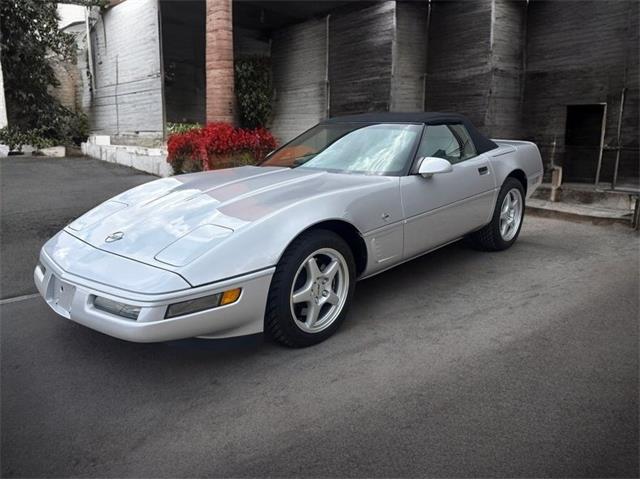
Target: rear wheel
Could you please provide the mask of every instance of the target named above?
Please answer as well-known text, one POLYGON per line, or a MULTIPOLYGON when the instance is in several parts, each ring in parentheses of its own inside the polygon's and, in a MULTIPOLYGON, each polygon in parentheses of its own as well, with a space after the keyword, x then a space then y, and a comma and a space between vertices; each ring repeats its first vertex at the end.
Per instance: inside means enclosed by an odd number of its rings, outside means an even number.
POLYGON ((470 238, 475 245, 484 250, 495 251, 503 250, 508 248, 518 239, 524 216, 525 198, 523 185, 516 179, 512 177, 508 177, 500 190, 491 222, 480 230, 471 234, 470 238))
POLYGON ((265 329, 270 336, 280 343, 293 347, 302 347, 319 343, 333 334, 345 318, 353 294, 355 281, 355 263, 352 252, 346 242, 338 235, 331 231, 318 229, 305 232, 287 248, 276 268, 270 288, 265 316, 265 329))

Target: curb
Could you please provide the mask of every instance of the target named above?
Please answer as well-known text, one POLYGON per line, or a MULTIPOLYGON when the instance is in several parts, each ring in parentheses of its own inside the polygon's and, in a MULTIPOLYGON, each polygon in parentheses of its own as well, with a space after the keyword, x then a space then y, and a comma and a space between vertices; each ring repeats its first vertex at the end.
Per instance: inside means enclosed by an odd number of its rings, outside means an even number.
POLYGON ((570 221, 577 223, 590 223, 596 225, 606 225, 619 224, 631 227, 631 216, 625 217, 601 217, 553 210, 530 206, 526 205, 525 209, 526 213, 537 217, 548 218, 552 218, 570 221))

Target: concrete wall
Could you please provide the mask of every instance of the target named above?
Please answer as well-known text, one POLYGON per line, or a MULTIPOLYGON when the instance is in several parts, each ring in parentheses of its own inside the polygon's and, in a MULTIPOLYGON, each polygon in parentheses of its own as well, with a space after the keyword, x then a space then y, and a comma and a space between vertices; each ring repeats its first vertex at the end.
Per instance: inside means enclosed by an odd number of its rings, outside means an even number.
MULTIPOLYGON (((395 1, 382 2, 359 2, 354 5, 333 10, 329 18, 314 19, 274 31, 272 37, 271 52, 274 85, 276 93, 272 129, 279 141, 287 141, 326 117, 371 111, 387 111, 391 108, 392 54, 395 31, 395 1), (327 25, 328 29, 328 52, 327 47, 327 25)), ((425 69, 412 56, 403 56, 403 83, 397 83, 399 103, 404 107, 408 104, 415 107, 416 96, 421 89, 416 78, 417 72, 425 69)), ((407 45, 411 46, 410 35, 405 35, 407 45)))
POLYGON ((427 33, 428 9, 426 2, 400 2, 396 4, 395 17, 395 41, 393 49, 394 56, 393 63, 393 74, 391 86, 391 111, 423 111, 424 107, 425 79, 427 65, 427 33))
POLYGON ((334 116, 371 111, 388 111, 390 107, 390 100, 392 69, 392 50, 395 28, 395 1, 385 1, 371 4, 355 2, 354 7, 338 9, 331 13, 329 33, 329 70, 330 92, 330 115, 334 116))
POLYGON ((123 2, 104 11, 97 18, 91 32, 95 78, 95 89, 93 93, 89 110, 92 130, 98 133, 114 135, 125 141, 127 137, 135 136, 138 143, 144 138, 161 139, 163 132, 163 108, 160 54, 159 18, 156 0, 136 0, 123 2))
MULTIPOLYGON (((239 27, 234 32, 235 55, 271 55, 275 96, 272 130, 281 141, 286 141, 323 118, 367 111, 437 110, 465 113, 479 128, 494 138, 527 138, 540 144, 546 164, 550 161, 552 143, 556 140, 555 163, 563 162, 567 105, 607 103, 607 117, 603 177, 610 178, 615 158, 621 92, 627 93, 621 129, 623 149, 620 156, 622 181, 638 180, 638 56, 640 4, 633 0, 564 2, 541 0, 432 0, 429 18, 425 2, 354 2, 331 11, 328 20, 325 16, 275 30, 239 27)), ((129 0, 105 11, 92 30, 97 87, 88 105, 85 87, 81 103, 91 109, 93 125, 98 132, 157 136, 162 130, 162 109, 156 0, 129 0)), ((167 72, 167 112, 171 121, 202 120, 204 111, 203 0, 182 2, 161 0, 165 8, 164 43, 167 72)))
POLYGON ((484 129, 489 102, 489 94, 491 82, 491 42, 492 4, 491 0, 463 1, 452 1, 432 0, 428 45, 429 45, 426 86, 426 99, 425 110, 458 112, 467 115, 478 128, 484 129))
MULTIPOLYGON (((524 116, 529 136, 542 146, 546 161, 550 157, 552 141, 556 140, 556 163, 561 163, 564 153, 564 137, 567 105, 580 104, 607 103, 607 125, 605 139, 607 145, 615 146, 621 93, 624 87, 628 89, 622 126, 622 143, 627 149, 621 155, 621 175, 630 181, 638 178, 638 85, 639 3, 635 1, 606 1, 554 2, 535 0, 529 4, 527 28, 527 57, 524 116)), ((615 151, 605 151, 603 176, 610 179, 615 157, 615 151)), ((595 176, 595 164, 591 173, 595 176)))
POLYGON ((518 139, 524 135, 522 121, 522 108, 524 88, 524 63, 526 59, 525 50, 526 18, 527 3, 522 0, 494 0, 492 4, 492 24, 490 34, 490 69, 489 100, 484 125, 485 132, 495 138, 518 139))
POLYGON ((274 32, 271 48, 272 71, 275 96, 271 129, 280 142, 286 142, 322 119, 326 117, 327 103, 326 88, 326 19, 315 19, 278 30, 274 32))
POLYGON ((64 29, 70 25, 79 22, 84 22, 85 18, 85 7, 80 5, 66 4, 58 3, 57 8, 57 12, 59 17, 58 26, 60 29, 64 29))
POLYGON ((173 172, 171 165, 166 161, 167 157, 167 152, 165 148, 118 145, 111 145, 103 141, 110 137, 92 136, 87 141, 81 144, 81 151, 85 155, 105 161, 126 166, 162 177, 170 176, 173 172))
POLYGON ((526 2, 522 0, 477 0, 472 2, 460 0, 432 0, 430 16, 425 110, 458 112, 467 115, 478 128, 493 138, 519 139, 523 135, 521 111, 524 79, 526 16, 526 2))

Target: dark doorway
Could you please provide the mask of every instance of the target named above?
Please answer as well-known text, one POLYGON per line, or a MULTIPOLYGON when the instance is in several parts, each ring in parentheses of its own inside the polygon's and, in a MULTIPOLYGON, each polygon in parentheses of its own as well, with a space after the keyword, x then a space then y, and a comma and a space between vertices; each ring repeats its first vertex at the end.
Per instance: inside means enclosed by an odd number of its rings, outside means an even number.
POLYGON ((601 140, 605 109, 605 104, 591 104, 587 105, 567 105, 567 111, 565 137, 565 149, 563 167, 563 178, 569 182, 594 182, 601 145, 601 140))
POLYGON ((204 0, 161 0, 160 5, 161 13, 162 51, 164 71, 164 90, 166 114, 166 121, 170 123, 205 123, 205 35, 205 21, 206 13, 204 0))

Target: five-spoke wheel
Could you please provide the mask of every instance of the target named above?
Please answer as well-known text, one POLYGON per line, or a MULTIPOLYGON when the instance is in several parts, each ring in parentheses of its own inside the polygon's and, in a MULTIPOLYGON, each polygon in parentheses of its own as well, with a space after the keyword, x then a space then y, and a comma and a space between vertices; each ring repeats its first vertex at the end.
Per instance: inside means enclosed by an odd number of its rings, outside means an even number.
POLYGON ((309 255, 299 268, 294 279, 291 296, 291 312, 298 327, 305 332, 314 333, 327 328, 338 316, 345 302, 349 286, 348 268, 345 260, 341 253, 331 248, 322 248, 309 255))
POLYGON ((330 230, 314 229, 303 233, 288 247, 277 266, 270 289, 265 316, 265 329, 276 340, 287 345, 297 347, 306 346, 320 342, 332 334, 343 320, 353 294, 355 279, 355 263, 352 251, 343 238, 330 230))
POLYGON ((499 193, 491 222, 486 226, 470 235, 473 244, 485 250, 495 251, 507 249, 515 242, 519 234, 522 224, 524 213, 524 204, 525 192, 523 183, 514 177, 507 177, 502 186, 499 193))
POLYGON ((501 237, 506 241, 510 241, 515 236, 519 229, 522 218, 522 195, 519 189, 513 188, 507 192, 507 193, 503 200, 500 212, 500 223, 499 225, 501 237))

